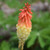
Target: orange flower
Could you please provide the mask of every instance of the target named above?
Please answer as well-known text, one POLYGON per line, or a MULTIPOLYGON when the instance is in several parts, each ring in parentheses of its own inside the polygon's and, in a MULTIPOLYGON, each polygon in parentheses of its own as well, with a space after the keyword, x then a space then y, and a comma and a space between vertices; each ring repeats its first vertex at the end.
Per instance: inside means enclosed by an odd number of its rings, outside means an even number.
POLYGON ((16 24, 17 30, 17 34, 19 41, 19 48, 21 48, 21 50, 23 50, 23 47, 25 42, 30 34, 32 26, 30 25, 32 25, 31 22, 32 14, 31 16, 32 13, 30 7, 31 6, 27 3, 25 3, 25 7, 22 9, 20 9, 21 13, 19 13, 19 18, 17 26, 16 24))
POLYGON ((29 3, 25 3, 25 7, 22 9, 19 10, 23 12, 19 13, 19 16, 18 25, 22 23, 24 23, 21 25, 25 24, 27 27, 31 27, 31 21, 30 20, 32 17, 31 13, 32 14, 30 7, 31 6, 27 4, 29 3))

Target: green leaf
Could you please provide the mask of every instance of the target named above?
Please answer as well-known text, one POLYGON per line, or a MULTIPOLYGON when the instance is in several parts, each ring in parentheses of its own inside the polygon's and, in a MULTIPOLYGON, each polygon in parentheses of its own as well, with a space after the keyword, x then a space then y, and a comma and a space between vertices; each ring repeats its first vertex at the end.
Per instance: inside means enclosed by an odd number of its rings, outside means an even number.
POLYGON ((6 31, 7 29, 5 25, 4 24, 3 27, 6 31))
POLYGON ((49 50, 50 50, 50 45, 48 49, 49 50))
POLYGON ((1 36, 0 35, 0 39, 3 39, 5 37, 1 36))
POLYGON ((11 48, 11 50, 18 50, 18 48, 11 48))
POLYGON ((46 44, 45 43, 43 39, 39 36, 38 39, 41 47, 44 48, 46 44))
POLYGON ((0 45, 0 50, 1 50, 1 46, 0 45))
POLYGON ((8 40, 10 41, 17 40, 17 37, 15 36, 13 37, 12 37, 8 40))
POLYGON ((29 41, 28 40, 27 46, 28 48, 32 46, 34 44, 37 37, 37 35, 35 33, 29 41))
POLYGON ((46 39, 50 40, 50 27, 48 27, 40 31, 41 38, 42 36, 45 40, 46 39))
POLYGON ((4 50, 10 50, 10 46, 8 42, 4 41, 3 41, 1 45, 1 49, 4 50))

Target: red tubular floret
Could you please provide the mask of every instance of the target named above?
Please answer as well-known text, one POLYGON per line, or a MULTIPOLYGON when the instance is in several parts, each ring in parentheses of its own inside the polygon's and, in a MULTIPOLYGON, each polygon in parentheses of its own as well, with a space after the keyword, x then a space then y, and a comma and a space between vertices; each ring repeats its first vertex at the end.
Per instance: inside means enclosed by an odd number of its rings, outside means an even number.
POLYGON ((31 22, 30 20, 32 17, 31 13, 32 14, 30 7, 32 6, 27 3, 25 3, 25 7, 22 9, 20 9, 21 13, 19 13, 19 19, 18 23, 25 23, 27 27, 28 26, 31 26, 31 22))

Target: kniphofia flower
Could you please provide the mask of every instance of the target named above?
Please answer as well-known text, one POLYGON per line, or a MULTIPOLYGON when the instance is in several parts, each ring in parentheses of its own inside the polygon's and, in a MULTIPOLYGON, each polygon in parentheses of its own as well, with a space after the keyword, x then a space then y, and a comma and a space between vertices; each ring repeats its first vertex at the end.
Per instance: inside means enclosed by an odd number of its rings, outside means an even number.
POLYGON ((31 8, 30 10, 31 5, 27 3, 25 3, 25 7, 22 9, 20 9, 21 13, 19 13, 19 17, 18 24, 16 26, 17 30, 17 34, 19 41, 19 49, 21 46, 21 50, 23 50, 23 47, 25 42, 30 34, 32 26, 31 21, 32 16, 31 13, 32 15, 31 8))

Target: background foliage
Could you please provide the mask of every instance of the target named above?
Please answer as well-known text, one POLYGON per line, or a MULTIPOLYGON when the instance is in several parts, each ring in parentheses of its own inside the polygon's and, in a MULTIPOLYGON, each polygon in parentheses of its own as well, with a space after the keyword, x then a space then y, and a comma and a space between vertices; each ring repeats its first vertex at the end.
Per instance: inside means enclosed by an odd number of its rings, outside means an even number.
MULTIPOLYGON (((34 13, 32 14, 32 20, 31 21, 32 21, 32 31, 28 39, 27 39, 26 43, 25 43, 24 50, 50 50, 50 13, 47 11, 46 12, 42 12, 42 11, 39 12, 40 13, 40 17, 39 16, 37 16, 37 13, 33 11, 32 11, 34 13)), ((7 31, 8 30, 6 26, 8 24, 10 26, 10 29, 11 29, 11 27, 16 26, 18 20, 18 15, 20 11, 18 10, 21 9, 24 6, 24 3, 29 2, 29 3, 32 3, 32 1, 35 2, 36 0, 34 1, 32 0, 30 1, 30 0, 28 0, 26 1, 26 0, 24 0, 22 3, 20 3, 21 1, 20 0, 5 0, 5 1, 4 0, 0 0, 6 3, 6 4, 8 4, 10 8, 16 8, 16 12, 13 14, 8 16, 8 18, 4 18, 4 15, 5 15, 2 10, 0 10, 0 30, 2 28, 7 31)), ((10 37, 8 40, 5 38, 5 36, 0 36, 0 50, 18 50, 18 38, 17 38, 16 32, 11 31, 11 30, 9 31, 11 36, 10 37), (4 38, 5 38, 5 39, 4 38), (6 40, 5 40, 6 39, 6 40)), ((44 0, 42 0, 44 2, 44 0)), ((2 33, 0 32, 0 33, 2 33)), ((49 0, 48 0, 49 1, 49 0)))

